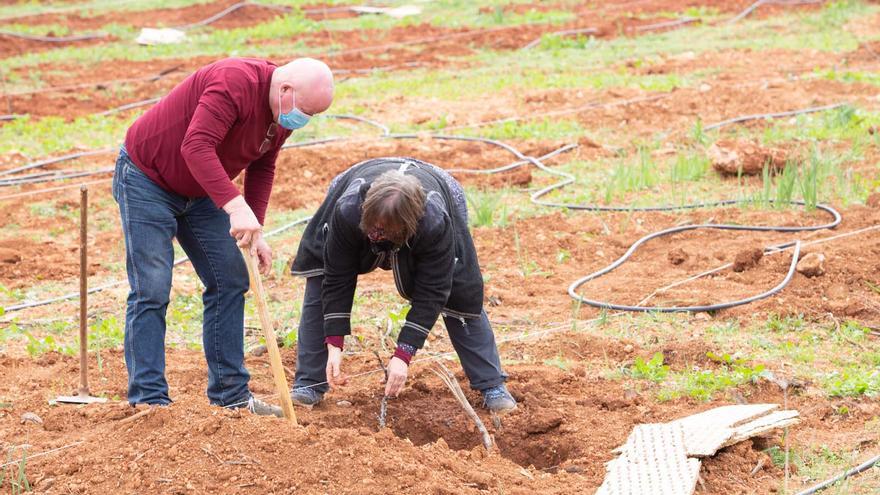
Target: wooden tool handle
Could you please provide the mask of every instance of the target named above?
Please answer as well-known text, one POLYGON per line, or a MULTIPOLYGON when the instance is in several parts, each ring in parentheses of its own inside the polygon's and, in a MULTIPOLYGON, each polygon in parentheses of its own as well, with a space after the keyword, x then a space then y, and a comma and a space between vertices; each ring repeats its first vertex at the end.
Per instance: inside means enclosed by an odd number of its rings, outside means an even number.
POLYGON ((294 410, 286 377, 275 335, 274 327, 269 314, 261 278, 258 268, 258 262, 256 256, 251 256, 248 249, 241 249, 250 277, 250 283, 258 308, 258 313, 265 339, 276 389, 284 416, 294 424, 298 424, 294 410))

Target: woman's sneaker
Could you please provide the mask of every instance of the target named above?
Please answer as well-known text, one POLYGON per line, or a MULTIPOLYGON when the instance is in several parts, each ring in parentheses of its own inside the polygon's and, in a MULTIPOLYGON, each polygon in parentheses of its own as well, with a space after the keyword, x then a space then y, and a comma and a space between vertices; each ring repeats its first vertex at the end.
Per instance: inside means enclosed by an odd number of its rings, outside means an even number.
POLYGON ((248 411, 256 415, 263 416, 270 416, 283 417, 283 413, 281 408, 262 401, 253 396, 251 396, 247 404, 248 411))
POLYGON ((310 387, 297 387, 292 390, 291 394, 291 398, 294 403, 302 406, 311 407, 318 404, 323 399, 323 393, 317 391, 310 387))
POLYGON ((483 398, 483 406, 488 409, 494 412, 503 412, 516 409, 517 405, 516 401, 503 384, 498 386, 489 388, 481 391, 483 398))

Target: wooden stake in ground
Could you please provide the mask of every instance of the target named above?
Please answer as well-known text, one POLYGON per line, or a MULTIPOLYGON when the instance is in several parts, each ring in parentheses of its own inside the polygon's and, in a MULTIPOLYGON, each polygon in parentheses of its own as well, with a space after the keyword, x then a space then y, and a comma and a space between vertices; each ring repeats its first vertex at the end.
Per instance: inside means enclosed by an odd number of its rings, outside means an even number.
POLYGON ((298 424, 292 403, 285 373, 277 343, 273 324, 269 314, 256 256, 251 256, 247 247, 242 252, 250 277, 250 285, 257 303, 259 317, 263 330, 276 389, 284 416, 294 424, 298 424))
POLYGON ((90 396, 88 381, 88 335, 87 318, 88 302, 87 233, 88 211, 88 188, 84 183, 81 187, 80 244, 80 310, 79 314, 80 368, 80 386, 76 396, 59 396, 54 401, 58 403, 88 404, 91 403, 104 403, 108 399, 90 396))

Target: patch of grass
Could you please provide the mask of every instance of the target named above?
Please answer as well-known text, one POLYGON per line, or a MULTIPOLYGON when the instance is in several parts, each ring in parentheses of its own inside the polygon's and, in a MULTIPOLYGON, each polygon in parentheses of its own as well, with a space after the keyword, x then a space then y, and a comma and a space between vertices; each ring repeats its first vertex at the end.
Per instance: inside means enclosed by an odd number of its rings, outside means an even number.
POLYGON ((543 363, 544 365, 558 368, 564 371, 569 371, 572 365, 572 361, 560 355, 558 355, 553 358, 544 360, 543 363))
POLYGON ((863 396, 871 398, 878 396, 880 393, 880 371, 876 367, 850 366, 841 371, 835 371, 827 375, 823 381, 822 387, 830 397, 858 397, 863 396))
POLYGON ((25 348, 29 356, 36 357, 49 352, 57 352, 68 355, 75 355, 78 346, 72 344, 64 344, 60 342, 52 335, 47 335, 40 337, 36 337, 29 332, 24 331, 23 334, 27 340, 25 348))
POLYGON ((780 333, 801 331, 805 324, 804 316, 802 314, 794 315, 787 315, 783 316, 776 314, 771 314, 768 319, 766 325, 767 330, 780 333))
POLYGON ((95 116, 79 117, 72 122, 67 122, 61 117, 48 117, 36 120, 28 117, 9 122, 0 127, 0 153, 11 153, 16 152, 31 157, 42 157, 79 148, 96 149, 120 143, 128 126, 132 123, 134 117, 121 119, 95 116))
POLYGON ((466 135, 476 135, 487 138, 499 140, 552 139, 560 139, 576 137, 584 134, 585 129, 576 121, 561 119, 543 119, 541 120, 515 121, 504 122, 469 130, 464 130, 459 133, 466 135))
POLYGON ((533 276, 540 276, 547 277, 552 276, 552 272, 544 271, 536 261, 531 259, 527 251, 522 245, 515 222, 513 227, 514 233, 514 245, 518 263, 520 270, 520 274, 524 279, 533 276))
POLYGON ((662 401, 686 396, 695 399, 705 401, 711 400, 716 393, 740 386, 747 383, 754 383, 765 374, 765 366, 758 364, 753 366, 746 364, 745 360, 738 359, 723 363, 717 370, 692 370, 670 374, 668 381, 669 385, 663 387, 658 393, 658 399, 662 401))
POLYGON ((698 181, 704 178, 710 167, 710 161, 705 155, 692 152, 678 154, 669 171, 669 182, 674 185, 685 182, 691 182, 698 181))
POLYGON ((657 167, 648 148, 640 147, 636 164, 634 165, 623 160, 619 161, 613 169, 606 183, 605 196, 605 202, 610 203, 615 199, 623 197, 625 193, 643 190, 654 186, 660 181, 657 172, 657 167))
POLYGON ((669 373, 669 366, 664 364, 664 355, 660 352, 656 352, 648 361, 641 357, 637 357, 628 371, 629 375, 635 378, 648 380, 656 382, 660 382, 664 380, 669 373))
POLYGON ((119 321, 115 316, 103 317, 99 316, 93 324, 89 325, 88 345, 90 349, 95 351, 108 348, 116 348, 122 345, 124 338, 124 322, 119 321))
POLYGON ((507 193, 504 191, 488 190, 470 190, 466 196, 471 210, 469 216, 472 227, 503 227, 507 226, 509 220, 508 215, 508 209, 505 200, 507 193))

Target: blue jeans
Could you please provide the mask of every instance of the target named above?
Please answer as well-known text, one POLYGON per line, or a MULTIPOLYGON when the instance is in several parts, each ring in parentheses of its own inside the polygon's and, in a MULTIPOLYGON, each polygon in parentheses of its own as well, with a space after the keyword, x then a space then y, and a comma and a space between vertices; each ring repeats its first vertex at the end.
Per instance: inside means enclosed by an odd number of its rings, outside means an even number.
POLYGON ((119 205, 126 248, 126 264, 130 290, 127 301, 124 348, 128 377, 128 401, 132 404, 167 404, 171 402, 165 377, 165 352, 166 314, 171 288, 174 253, 172 241, 175 237, 190 259, 204 287, 203 342, 208 368, 207 396, 213 405, 227 405, 241 403, 250 397, 248 386, 249 374, 244 365, 244 295, 249 287, 247 268, 235 241, 229 234, 230 224, 228 215, 208 198, 189 198, 165 191, 145 175, 131 160, 123 147, 117 159, 112 189, 114 198, 119 205))

